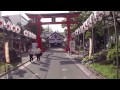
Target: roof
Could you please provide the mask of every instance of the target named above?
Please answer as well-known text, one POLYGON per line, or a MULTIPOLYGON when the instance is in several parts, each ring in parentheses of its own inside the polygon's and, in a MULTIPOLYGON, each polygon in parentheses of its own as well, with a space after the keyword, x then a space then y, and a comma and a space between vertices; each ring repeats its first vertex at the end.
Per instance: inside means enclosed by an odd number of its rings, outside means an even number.
POLYGON ((28 23, 29 19, 27 15, 23 14, 17 14, 15 15, 11 15, 1 16, 5 19, 9 19, 9 21, 13 22, 11 23, 18 25, 16 24, 21 23, 21 25, 26 25, 28 23))
POLYGON ((63 37, 64 39, 65 37, 59 33, 55 32, 53 33, 49 36, 49 37, 53 35, 53 34, 57 34, 63 37))

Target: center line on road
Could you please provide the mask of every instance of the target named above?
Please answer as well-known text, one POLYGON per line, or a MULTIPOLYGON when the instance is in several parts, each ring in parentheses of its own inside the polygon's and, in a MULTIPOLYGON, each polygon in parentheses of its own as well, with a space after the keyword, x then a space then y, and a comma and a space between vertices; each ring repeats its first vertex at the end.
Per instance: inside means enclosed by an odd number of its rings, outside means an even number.
POLYGON ((63 71, 69 70, 67 69, 60 69, 63 71))

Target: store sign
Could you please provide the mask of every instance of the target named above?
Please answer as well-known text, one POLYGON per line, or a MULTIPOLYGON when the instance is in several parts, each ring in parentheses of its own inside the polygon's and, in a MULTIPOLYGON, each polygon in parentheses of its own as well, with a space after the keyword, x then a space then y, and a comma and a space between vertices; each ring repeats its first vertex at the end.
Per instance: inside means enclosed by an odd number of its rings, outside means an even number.
POLYGON ((5 42, 5 57, 6 63, 10 63, 9 50, 9 43, 7 42, 5 42))
POLYGON ((75 52, 75 41, 70 41, 70 52, 75 52))

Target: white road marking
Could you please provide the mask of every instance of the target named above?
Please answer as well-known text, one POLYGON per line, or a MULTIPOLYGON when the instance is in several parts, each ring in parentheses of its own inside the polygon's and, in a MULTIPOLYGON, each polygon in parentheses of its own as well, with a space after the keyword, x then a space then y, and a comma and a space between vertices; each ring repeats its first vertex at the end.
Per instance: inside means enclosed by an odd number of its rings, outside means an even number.
POLYGON ((67 71, 69 69, 60 69, 63 71, 67 71))
POLYGON ((63 75, 63 79, 66 79, 68 77, 64 76, 63 75))
POLYGON ((35 74, 32 76, 33 77, 28 79, 32 79, 37 75, 39 74, 35 74))

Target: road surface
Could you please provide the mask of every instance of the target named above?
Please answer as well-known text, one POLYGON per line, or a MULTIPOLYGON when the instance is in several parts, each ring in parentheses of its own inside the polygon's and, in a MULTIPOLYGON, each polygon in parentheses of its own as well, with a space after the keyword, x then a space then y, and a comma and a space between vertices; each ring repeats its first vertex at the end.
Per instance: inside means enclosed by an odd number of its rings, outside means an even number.
POLYGON ((29 62, 22 66, 17 69, 18 70, 13 71, 7 75, 6 75, 2 78, 17 79, 89 79, 89 77, 76 65, 75 64, 65 53, 62 49, 58 48, 59 49, 55 48, 57 49, 50 49, 49 51, 45 52, 41 58, 41 61, 36 61, 36 57, 32 63, 30 62, 29 62))

